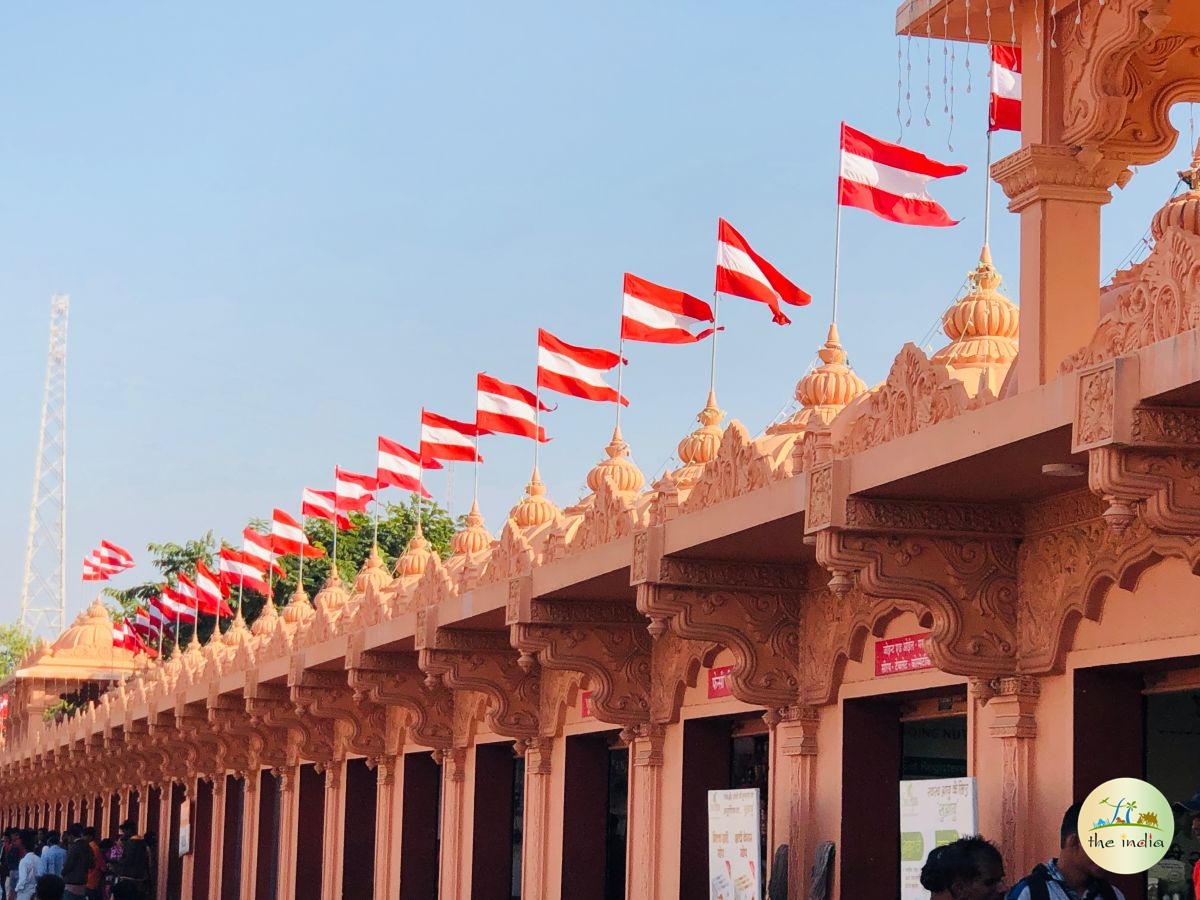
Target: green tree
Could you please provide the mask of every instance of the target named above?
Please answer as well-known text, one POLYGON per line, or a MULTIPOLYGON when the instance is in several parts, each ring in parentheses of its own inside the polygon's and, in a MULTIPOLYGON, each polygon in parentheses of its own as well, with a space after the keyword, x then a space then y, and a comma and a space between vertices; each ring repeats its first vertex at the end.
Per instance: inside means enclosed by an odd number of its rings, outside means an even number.
POLYGON ((0 680, 6 679, 11 675, 22 658, 30 651, 34 643, 32 633, 19 622, 0 626, 0 680))

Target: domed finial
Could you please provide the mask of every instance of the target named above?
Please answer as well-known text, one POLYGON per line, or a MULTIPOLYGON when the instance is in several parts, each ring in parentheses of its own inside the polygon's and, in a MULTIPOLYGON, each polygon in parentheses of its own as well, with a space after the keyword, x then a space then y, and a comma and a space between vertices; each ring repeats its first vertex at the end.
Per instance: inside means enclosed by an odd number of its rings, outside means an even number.
POLYGON ((396 562, 395 573, 398 577, 422 575, 433 555, 429 542, 424 536, 421 520, 418 518, 413 536, 403 553, 396 562))
POLYGON ((989 247, 985 244, 981 251, 979 265, 968 276, 970 290, 943 314, 943 330, 952 342, 934 354, 932 360, 941 364, 957 367, 977 367, 990 364, 1010 364, 1016 355, 1019 330, 1019 313, 1017 307, 997 290, 1003 280, 993 265, 989 247))
POLYGON ((830 323, 826 341, 817 352, 822 364, 802 377, 797 384, 794 397, 806 409, 825 407, 844 407, 866 390, 866 385, 848 365, 848 357, 841 344, 836 324, 830 323))
POLYGON ((453 555, 469 555, 481 552, 491 546, 493 539, 484 525, 484 519, 479 511, 477 501, 473 501, 471 509, 465 518, 465 527, 454 534, 451 543, 453 555))
POLYGON ((331 560, 330 572, 321 589, 314 599, 314 605, 323 607, 330 611, 341 607, 350 599, 345 589, 345 585, 338 571, 336 563, 331 560))
POLYGON ((725 414, 718 408, 714 390, 710 390, 704 407, 696 417, 701 426, 689 434, 678 445, 678 456, 685 466, 702 466, 713 459, 718 451, 723 433, 720 423, 725 414))
POLYGON ((1195 149, 1190 167, 1178 171, 1179 178, 1188 186, 1189 190, 1172 198, 1154 214, 1151 224, 1151 233, 1156 241, 1160 240, 1168 227, 1178 227, 1195 234, 1200 234, 1200 142, 1195 149))
POLYGON ((390 577, 383 565, 383 561, 379 553, 377 544, 373 544, 368 556, 354 582, 354 592, 360 595, 365 594, 369 585, 377 590, 386 586, 390 581, 390 577))
POLYGON ((599 463, 588 472, 587 483, 593 492, 598 492, 605 477, 611 479, 613 486, 620 493, 637 493, 645 483, 644 476, 629 457, 629 447, 622 437, 619 426, 614 429, 612 439, 605 449, 608 458, 599 463))
POLYGON ((251 634, 258 637, 270 634, 279 618, 279 613, 272 599, 268 598, 258 616, 251 627, 251 634))
POLYGON ((558 512, 557 507, 545 496, 547 487, 541 482, 538 469, 535 465, 530 481, 526 487, 526 494, 510 512, 510 516, 519 527, 524 528, 538 527, 554 519, 558 512))
POLYGON ((295 625, 306 623, 316 614, 309 601, 309 598, 302 585, 298 584, 296 589, 293 593, 290 601, 284 609, 282 615, 283 621, 288 624, 295 625))
POLYGON ((1200 186, 1200 141, 1199 139, 1193 152, 1193 156, 1190 167, 1180 170, 1178 173, 1179 178, 1187 184, 1190 190, 1197 190, 1200 186))

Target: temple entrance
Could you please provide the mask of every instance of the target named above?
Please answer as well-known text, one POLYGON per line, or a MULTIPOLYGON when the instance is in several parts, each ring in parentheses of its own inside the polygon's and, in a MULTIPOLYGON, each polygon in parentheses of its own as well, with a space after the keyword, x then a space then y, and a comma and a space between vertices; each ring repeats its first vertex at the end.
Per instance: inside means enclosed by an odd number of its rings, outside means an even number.
POLYGON ((368 897, 373 892, 377 811, 376 775, 363 757, 347 760, 345 776, 345 813, 343 825, 344 856, 342 882, 342 897, 368 897))
POLYGON ((584 900, 624 900, 628 817, 628 750, 617 742, 618 732, 613 731, 567 737, 566 747, 562 879, 562 896, 584 900))
POLYGON ((438 896, 440 844, 440 787, 442 767, 434 761, 432 752, 410 753, 404 756, 404 777, 402 811, 400 900, 416 900, 438 896))
POLYGON ((843 705, 842 834, 839 847, 842 896, 899 896, 900 887, 900 781, 967 776, 967 700, 965 686, 846 700, 843 705))
MULTIPOLYGON (((1075 669, 1074 754, 1074 797, 1080 801, 1103 781, 1118 777, 1139 777, 1153 784, 1172 802, 1188 799, 1200 789, 1200 656, 1148 663, 1075 669), (1113 728, 1113 722, 1134 723, 1135 727, 1113 728)), ((1187 827, 1189 816, 1178 815, 1166 859, 1145 874, 1112 877, 1129 900, 1166 897, 1195 900, 1191 888, 1191 870, 1200 855, 1200 843, 1192 838, 1187 827)))
POLYGON ((475 792, 472 867, 472 897, 476 900, 513 900, 520 897, 523 805, 524 793, 524 760, 515 756, 511 742, 478 745, 475 750, 475 792))
POLYGON ((757 788, 760 795, 760 820, 762 839, 760 846, 760 871, 766 871, 767 848, 769 732, 761 713, 693 719, 684 722, 683 781, 681 803, 680 897, 707 896, 709 891, 708 826, 708 791, 757 788))

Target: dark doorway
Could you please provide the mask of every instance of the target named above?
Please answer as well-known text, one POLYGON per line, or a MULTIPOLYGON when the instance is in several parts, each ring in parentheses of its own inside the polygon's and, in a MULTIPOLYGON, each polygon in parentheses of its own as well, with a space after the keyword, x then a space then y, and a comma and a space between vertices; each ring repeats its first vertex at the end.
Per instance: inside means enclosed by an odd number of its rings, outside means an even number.
POLYGON ((321 892, 323 831, 324 821, 324 776, 316 772, 314 764, 300 765, 296 865, 296 891, 295 900, 319 900, 321 892))
POLYGON ((513 900, 520 897, 520 859, 522 840, 524 761, 514 756, 512 743, 479 744, 475 751, 475 792, 472 867, 472 900, 513 900))
POLYGON ((276 895, 279 852, 279 833, 278 826, 281 800, 279 788, 279 779, 268 769, 250 777, 261 778, 257 796, 259 804, 259 827, 256 860, 255 897, 272 898, 276 895))
POLYGON ((628 749, 615 744, 615 731, 569 737, 566 744, 564 815, 562 878, 562 896, 580 900, 624 900, 628 807, 628 749))
POLYGON ((242 830, 243 821, 244 789, 244 780, 226 775, 226 793, 224 831, 225 839, 223 848, 214 848, 214 852, 222 852, 221 889, 220 897, 224 900, 239 900, 241 854, 243 837, 242 830))
POLYGON ((342 894, 344 898, 370 897, 374 887, 374 859, 376 840, 376 818, 377 796, 375 772, 368 768, 366 759, 358 758, 347 761, 345 774, 346 810, 343 827, 344 856, 342 894))
POLYGON ((442 767, 434 761, 431 752, 405 754, 402 810, 401 861, 401 887, 400 900, 422 900, 438 896, 440 843, 440 787, 442 767))

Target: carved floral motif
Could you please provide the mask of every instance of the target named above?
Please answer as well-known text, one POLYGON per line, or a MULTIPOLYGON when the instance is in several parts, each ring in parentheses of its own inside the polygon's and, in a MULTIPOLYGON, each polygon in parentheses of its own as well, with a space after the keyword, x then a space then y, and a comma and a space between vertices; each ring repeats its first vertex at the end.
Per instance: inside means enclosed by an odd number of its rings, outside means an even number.
POLYGON ((744 495, 767 485, 772 479, 771 463, 768 456, 759 449, 740 422, 733 420, 725 430, 715 458, 705 464, 704 469, 683 504, 683 511, 688 512, 708 508, 722 501, 744 495))

